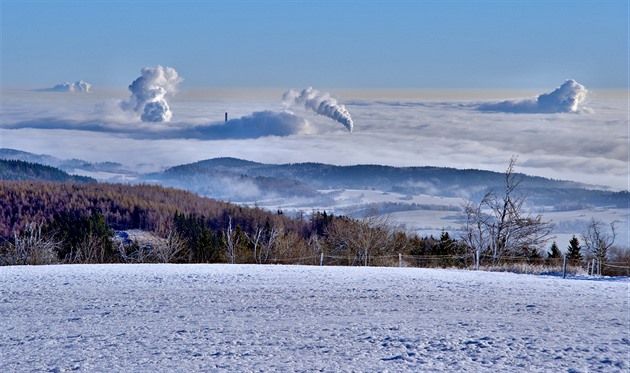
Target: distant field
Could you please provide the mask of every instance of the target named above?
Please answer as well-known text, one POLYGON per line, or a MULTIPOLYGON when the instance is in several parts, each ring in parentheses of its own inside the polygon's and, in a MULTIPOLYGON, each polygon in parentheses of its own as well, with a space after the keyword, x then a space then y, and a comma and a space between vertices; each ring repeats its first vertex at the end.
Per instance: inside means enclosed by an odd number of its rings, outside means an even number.
POLYGON ((618 372, 630 369, 629 349, 628 279, 563 279, 555 277, 435 269, 227 265, 62 265, 64 266, 0 267, 0 371, 223 371, 491 371, 618 372))
MULTIPOLYGON (((313 205, 301 200, 263 200, 245 203, 249 205, 256 205, 273 211, 280 209, 286 212, 296 213, 300 211, 308 212, 315 211, 325 211, 337 214, 349 214, 359 218, 364 216, 364 210, 370 206, 376 206, 379 213, 388 214, 395 225, 402 225, 409 230, 424 236, 433 235, 438 238, 442 230, 449 231, 453 237, 458 237, 457 231, 461 229, 463 214, 457 210, 461 208, 465 202, 465 198, 446 197, 423 195, 405 195, 393 192, 385 192, 378 190, 358 190, 346 189, 338 191, 325 190, 321 193, 329 193, 334 196, 329 204, 313 205), (401 211, 386 211, 393 204, 399 205, 401 211)), ((630 210, 621 208, 609 208, 595 207, 566 211, 554 211, 551 206, 552 211, 542 211, 543 216, 546 220, 550 220, 556 225, 553 234, 560 248, 564 250, 573 235, 580 236, 584 231, 588 223, 593 219, 600 220, 607 223, 617 222, 618 227, 628 227, 630 216, 630 210)), ((618 229, 616 243, 619 247, 630 248, 630 237, 627 229, 618 229)))

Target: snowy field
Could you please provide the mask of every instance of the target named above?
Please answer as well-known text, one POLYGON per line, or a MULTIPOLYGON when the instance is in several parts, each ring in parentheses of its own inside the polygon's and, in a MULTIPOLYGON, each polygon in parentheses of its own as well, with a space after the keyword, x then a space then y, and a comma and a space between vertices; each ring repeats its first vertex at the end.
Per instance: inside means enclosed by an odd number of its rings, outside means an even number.
POLYGON ((630 367, 628 280, 561 279, 557 277, 433 269, 226 265, 64 265, 66 266, 0 267, 0 372, 40 371, 59 372, 68 370, 109 372, 202 371, 393 371, 464 371, 627 372, 630 367))

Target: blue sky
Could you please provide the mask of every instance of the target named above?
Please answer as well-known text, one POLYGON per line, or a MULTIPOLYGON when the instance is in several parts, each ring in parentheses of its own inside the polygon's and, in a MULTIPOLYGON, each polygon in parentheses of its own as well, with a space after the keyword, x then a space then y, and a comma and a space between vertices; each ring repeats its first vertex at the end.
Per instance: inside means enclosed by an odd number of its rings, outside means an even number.
POLYGON ((85 80, 97 87, 125 87, 137 77, 141 68, 160 64, 174 67, 185 78, 182 87, 302 87, 308 86, 336 88, 455 88, 486 89, 554 88, 570 77, 591 88, 624 88, 628 86, 628 0, 564 1, 323 1, 316 2, 278 1, 23 1, 3 0, 1 4, 2 22, 2 86, 48 87, 64 81, 85 80))

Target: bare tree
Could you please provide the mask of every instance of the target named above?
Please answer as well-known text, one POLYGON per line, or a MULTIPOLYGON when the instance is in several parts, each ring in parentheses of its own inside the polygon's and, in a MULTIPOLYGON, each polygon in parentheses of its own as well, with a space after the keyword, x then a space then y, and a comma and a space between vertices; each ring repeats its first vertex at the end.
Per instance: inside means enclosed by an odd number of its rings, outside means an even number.
POLYGON ((273 226, 268 231, 264 233, 262 237, 260 249, 258 255, 259 255, 258 262, 260 263, 264 263, 268 262, 270 256, 274 248, 277 244, 279 239, 284 233, 284 229, 273 226))
MULTIPOLYGON (((94 264, 99 262, 99 259, 104 255, 99 255, 100 248, 102 247, 102 241, 93 235, 89 234, 85 236, 81 243, 76 246, 67 259, 71 263, 85 263, 94 264)), ((100 263, 104 263, 102 261, 100 263)))
POLYGON ((141 246, 137 241, 127 242, 121 241, 116 243, 118 255, 124 263, 146 263, 151 262, 151 254, 147 247, 141 246))
POLYGON ((466 217, 464 232, 461 237, 463 241, 471 251, 474 261, 476 269, 479 269, 480 263, 480 258, 482 253, 485 249, 490 247, 490 241, 487 229, 489 222, 490 216, 481 212, 482 204, 475 205, 472 201, 468 201, 463 207, 466 217))
POLYGON ((517 157, 512 157, 504 176, 504 189, 499 193, 492 190, 486 194, 478 205, 470 202, 464 206, 466 220, 463 230, 462 238, 469 246, 474 253, 478 266, 480 256, 485 252, 492 256, 493 264, 497 263, 501 257, 507 254, 519 256, 527 255, 531 251, 542 247, 551 239, 550 235, 553 227, 551 221, 544 221, 542 215, 526 212, 525 195, 519 191, 524 176, 514 173, 517 157))
POLYGON ((307 245, 310 249, 311 250, 313 255, 323 255, 323 250, 320 241, 319 236, 315 233, 313 233, 308 240, 307 245))
POLYGON ((253 252, 254 259, 257 264, 261 264, 260 263, 258 255, 258 248, 261 244, 262 238, 264 232, 264 228, 257 226, 252 234, 250 234, 246 233, 246 237, 247 239, 253 247, 254 253, 253 252))
POLYGON ((333 253, 347 256, 352 265, 360 265, 369 266, 371 256, 386 252, 394 244, 394 232, 388 215, 378 215, 376 207, 372 207, 363 218, 357 220, 340 218, 334 221, 327 229, 327 233, 333 243, 333 253))
POLYGON ((151 253, 154 258, 160 263, 172 263, 184 256, 187 246, 186 241, 179 236, 173 229, 169 229, 166 238, 155 244, 151 253))
POLYGON ((236 250, 238 247, 240 242, 240 238, 241 238, 233 228, 232 225, 232 218, 230 215, 227 229, 223 233, 223 239, 226 246, 226 254, 231 264, 235 263, 236 254, 236 250))
POLYGON ((4 260, 9 264, 35 265, 46 264, 50 264, 58 262, 58 257, 57 253, 61 245, 53 236, 47 236, 42 233, 42 224, 28 223, 20 233, 14 231, 14 238, 13 242, 6 242, 4 250, 4 260))
POLYGON ((582 235, 582 239, 584 242, 586 251, 590 254, 594 256, 598 263, 597 270, 597 274, 601 276, 601 267, 606 262, 608 251, 614 244, 616 237, 616 227, 617 223, 616 221, 609 223, 609 229, 606 228, 606 224, 603 222, 593 218, 582 235))
POLYGON ((277 246, 279 237, 284 234, 284 230, 275 226, 270 226, 268 223, 266 227, 257 226, 254 230, 254 232, 250 234, 245 233, 245 236, 252 246, 253 246, 255 262, 259 264, 267 263, 272 252, 275 246, 277 246))

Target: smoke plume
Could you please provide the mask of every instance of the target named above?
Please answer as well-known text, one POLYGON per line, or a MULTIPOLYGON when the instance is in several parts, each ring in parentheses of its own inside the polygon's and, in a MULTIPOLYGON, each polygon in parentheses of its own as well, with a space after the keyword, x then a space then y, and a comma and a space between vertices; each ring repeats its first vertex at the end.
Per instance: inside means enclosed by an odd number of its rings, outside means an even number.
POLYGON ((329 93, 319 91, 310 87, 298 92, 292 89, 283 94, 283 103, 288 107, 298 105, 312 110, 318 114, 326 116, 342 124, 347 128, 350 133, 353 129, 353 120, 344 105, 338 103, 336 99, 332 98, 329 93))
POLYGON ((491 103, 480 105, 479 109, 483 111, 487 111, 519 113, 576 113, 584 110, 583 104, 587 97, 588 91, 584 86, 571 79, 567 81, 553 91, 548 93, 541 94, 534 99, 518 100, 508 100, 495 103, 491 103))
POLYGON ((62 83, 58 84, 51 88, 47 88, 38 90, 38 91, 51 92, 77 92, 86 93, 90 92, 91 84, 81 80, 80 80, 73 83, 67 82, 62 83))
POLYGON ((121 105, 124 110, 132 110, 145 122, 166 122, 170 121, 172 117, 172 113, 166 100, 166 96, 175 94, 177 84, 183 81, 174 68, 170 67, 164 67, 159 65, 156 67, 146 67, 141 70, 142 75, 132 82, 129 88, 132 94, 130 98, 121 105))
POLYGON ((201 139, 241 139, 256 138, 268 136, 288 136, 296 134, 310 134, 312 130, 308 121, 287 111, 278 112, 270 111, 260 111, 238 118, 232 119, 226 122, 218 124, 197 126, 190 128, 183 129, 180 133, 173 134, 182 137, 201 139))

